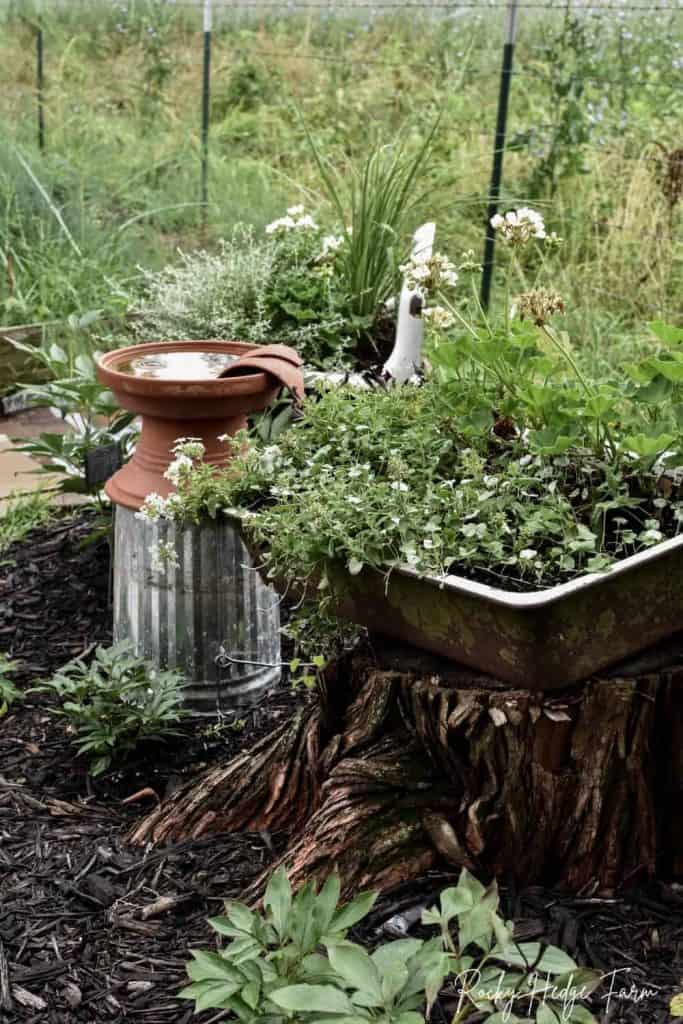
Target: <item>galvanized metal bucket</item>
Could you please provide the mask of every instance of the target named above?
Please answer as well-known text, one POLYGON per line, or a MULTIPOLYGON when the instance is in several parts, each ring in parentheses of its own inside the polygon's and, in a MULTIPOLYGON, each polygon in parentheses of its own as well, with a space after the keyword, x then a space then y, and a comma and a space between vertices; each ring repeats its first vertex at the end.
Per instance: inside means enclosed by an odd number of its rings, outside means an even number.
POLYGON ((186 704, 196 715, 213 717, 254 703, 280 678, 280 624, 279 597, 261 579, 242 540, 238 526, 234 521, 205 519, 200 525, 138 520, 133 510, 117 505, 115 515, 114 602, 114 640, 130 639, 137 653, 151 660, 159 668, 176 668, 187 679, 186 704))

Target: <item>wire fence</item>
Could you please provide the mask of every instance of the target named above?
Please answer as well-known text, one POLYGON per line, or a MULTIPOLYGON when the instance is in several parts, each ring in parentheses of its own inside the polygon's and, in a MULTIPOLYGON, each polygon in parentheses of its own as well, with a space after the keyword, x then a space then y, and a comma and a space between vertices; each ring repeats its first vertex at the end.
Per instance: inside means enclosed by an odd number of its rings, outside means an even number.
MULTIPOLYGON (((314 50, 305 39, 289 49, 247 41, 241 51, 243 59, 279 60, 311 62, 357 70, 376 68, 386 71, 438 75, 442 84, 488 78, 497 83, 498 100, 495 129, 492 140, 490 185, 487 194, 472 199, 487 206, 486 213, 481 303, 488 306, 494 264, 495 236, 490 224, 501 202, 504 155, 509 146, 508 116, 515 82, 549 82, 553 72, 547 68, 530 66, 528 61, 518 67, 515 54, 519 20, 523 12, 621 19, 656 19, 660 27, 664 17, 673 25, 683 25, 683 0, 640 2, 636 0, 563 0, 553 3, 528 0, 352 0, 341 3, 308 0, 146 0, 194 19, 197 36, 196 59, 185 60, 184 65, 197 68, 199 105, 198 120, 200 142, 199 201, 205 221, 209 206, 212 78, 224 70, 214 38, 217 28, 222 34, 243 17, 262 18, 269 15, 292 16, 301 14, 338 20, 349 16, 366 19, 389 18, 408 12, 446 20, 474 15, 487 19, 487 29, 500 35, 501 47, 499 59, 485 63, 471 63, 465 46, 445 67, 443 61, 426 56, 416 60, 411 46, 393 47, 399 57, 387 61, 372 49, 360 54, 314 50)), ((37 142, 43 153, 49 145, 49 121, 47 99, 49 91, 50 40, 45 28, 46 13, 71 11, 83 6, 83 0, 34 0, 30 7, 25 3, 23 13, 30 18, 35 32, 35 87, 37 142)), ((661 82, 637 66, 626 73, 581 71, 581 88, 660 88, 661 82)), ((670 75, 666 87, 670 91, 678 82, 679 95, 683 95, 683 59, 679 44, 679 57, 672 56, 670 75)), ((541 141, 557 130, 555 122, 535 124, 530 135, 541 141)), ((0 0, 0 13, 22 13, 22 0, 0 0)), ((135 0, 110 0, 112 10, 135 0)), ((569 72, 568 87, 573 85, 569 72)))

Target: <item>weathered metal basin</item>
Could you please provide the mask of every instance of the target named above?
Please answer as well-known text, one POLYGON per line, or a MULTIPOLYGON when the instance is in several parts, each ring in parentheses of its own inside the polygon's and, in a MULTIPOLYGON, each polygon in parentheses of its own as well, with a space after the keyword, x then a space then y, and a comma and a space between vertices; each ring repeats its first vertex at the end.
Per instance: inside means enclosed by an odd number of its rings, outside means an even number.
POLYGON ((623 560, 604 573, 587 575, 553 588, 520 594, 481 584, 456 576, 423 576, 406 566, 388 574, 368 569, 353 577, 342 571, 335 573, 332 587, 340 614, 368 627, 371 631, 408 642, 523 688, 543 690, 565 687, 643 650, 666 637, 683 629, 683 535, 623 560))

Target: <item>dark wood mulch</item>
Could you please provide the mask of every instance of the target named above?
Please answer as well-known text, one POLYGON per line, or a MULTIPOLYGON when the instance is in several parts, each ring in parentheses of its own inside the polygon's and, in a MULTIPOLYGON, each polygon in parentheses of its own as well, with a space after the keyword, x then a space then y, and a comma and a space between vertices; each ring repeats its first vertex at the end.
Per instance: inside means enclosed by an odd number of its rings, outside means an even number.
MULTIPOLYGON (((211 1011, 193 1018, 191 1006, 176 1001, 190 947, 211 943, 206 917, 220 912, 223 898, 239 896, 244 886, 273 861, 285 837, 258 834, 211 837, 157 849, 129 848, 123 838, 136 817, 183 779, 216 759, 248 747, 291 713, 302 697, 281 686, 258 708, 241 716, 244 724, 213 734, 198 724, 178 743, 141 752, 127 767, 90 781, 84 760, 75 757, 61 723, 33 696, 0 721, 0 1023, 90 1024, 131 1020, 156 1024, 218 1021, 224 1016, 211 1011), (125 797, 139 794, 134 803, 124 804, 125 797)), ((660 883, 611 901, 571 896, 537 888, 519 892, 502 885, 505 915, 515 919, 520 938, 553 942, 608 976, 593 1009, 608 1024, 665 1024, 670 996, 683 989, 683 888, 660 883)), ((106 541, 83 546, 93 523, 83 514, 73 521, 55 523, 4 554, 0 575, 0 648, 23 660, 20 682, 25 688, 72 657, 110 639, 111 624, 108 603, 109 556, 106 541)), ((420 932, 419 915, 456 876, 433 872, 383 897, 354 937, 369 944, 420 932)), ((445 1024, 454 1009, 445 1000, 433 1018, 445 1024)))

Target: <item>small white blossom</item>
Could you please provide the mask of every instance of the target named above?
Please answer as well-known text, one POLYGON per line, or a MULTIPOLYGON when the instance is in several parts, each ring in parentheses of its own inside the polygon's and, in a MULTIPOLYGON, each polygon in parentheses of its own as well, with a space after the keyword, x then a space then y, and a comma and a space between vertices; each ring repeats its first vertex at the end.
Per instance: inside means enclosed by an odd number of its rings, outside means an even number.
POLYGON ((179 569, 180 565, 174 543, 170 542, 159 541, 151 545, 150 550, 152 571, 165 574, 168 569, 179 569))
POLYGON ((260 457, 260 469, 268 475, 272 474, 281 460, 281 448, 277 445, 271 445, 264 448, 260 457))
POLYGON ((273 234, 279 232, 285 231, 295 228, 295 223, 294 218, 290 216, 279 218, 267 225, 265 229, 267 234, 273 234))
POLYGON ((503 215, 497 214, 492 217, 490 222, 494 230, 498 231, 502 239, 508 244, 517 245, 524 244, 533 238, 540 239, 546 238, 545 224, 542 215, 533 209, 526 207, 521 207, 516 210, 510 211, 503 215))
POLYGON ((519 553, 519 559, 526 561, 531 561, 537 557, 537 550, 529 548, 524 548, 519 553))
POLYGON ((266 226, 265 230, 267 234, 284 233, 293 230, 317 230, 317 224, 311 215, 305 214, 303 205, 299 204, 288 208, 286 216, 277 219, 266 226))
POLYGON ((435 306, 431 307, 423 307, 421 317, 426 320, 435 328, 441 330, 446 330, 452 327, 455 322, 455 318, 448 310, 441 306, 435 306))
POLYGON ((178 487, 182 478, 191 472, 194 464, 192 459, 186 455, 178 455, 176 459, 169 465, 164 473, 164 477, 170 481, 176 487, 178 487))
POLYGON ((322 246, 321 251, 317 258, 317 262, 324 262, 332 259, 344 244, 344 240, 343 236, 327 235, 322 238, 322 246))
POLYGON ((166 507, 167 503, 165 499, 155 492, 151 492, 146 498, 139 511, 135 513, 135 518, 145 521, 153 523, 157 522, 166 515, 166 507))
POLYGON ((200 438, 187 437, 189 438, 180 438, 175 441, 172 450, 176 456, 183 456, 191 460, 201 459, 205 453, 205 446, 200 438))
POLYGON ((422 254, 413 254, 407 262, 400 265, 399 269, 404 278, 405 286, 423 296, 428 292, 443 287, 453 287, 457 284, 458 276, 455 265, 444 254, 435 253, 429 256, 422 254))

